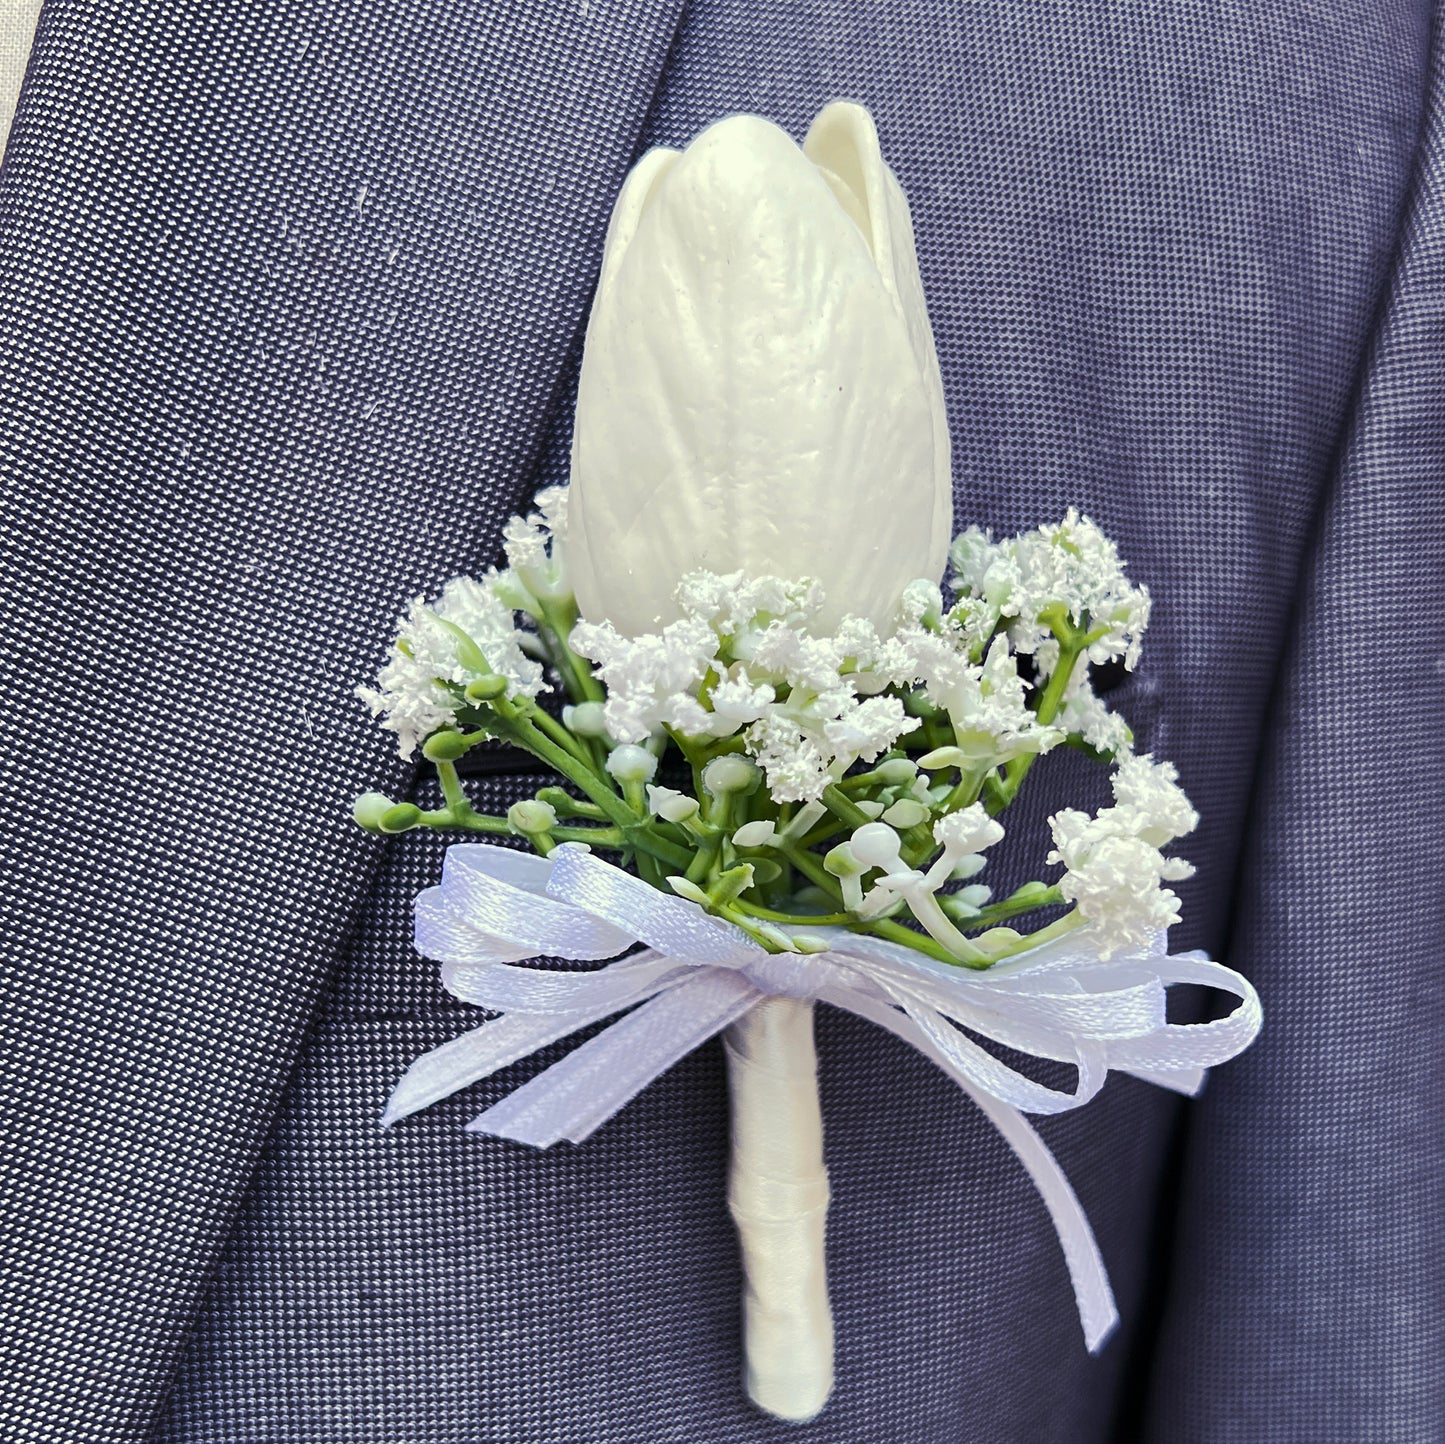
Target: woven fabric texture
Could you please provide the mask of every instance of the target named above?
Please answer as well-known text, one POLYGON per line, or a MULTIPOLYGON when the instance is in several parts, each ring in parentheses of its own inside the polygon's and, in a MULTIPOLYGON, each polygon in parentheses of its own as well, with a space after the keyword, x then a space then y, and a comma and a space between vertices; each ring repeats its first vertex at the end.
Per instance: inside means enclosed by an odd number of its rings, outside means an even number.
POLYGON ((1157 1437, 1180 1441, 1357 1439, 1428 1442, 1445 1436, 1445 1002, 1437 980, 1445 931, 1445 891, 1439 886, 1441 805, 1445 798, 1445 655, 1438 624, 1445 593, 1445 68, 1445 31, 1437 24, 1429 112, 1389 301, 1311 558, 1259 778, 1230 960, 1268 983, 1269 1031, 1256 1049, 1220 1075, 1199 1107, 1182 1187, 1177 1259, 1153 1387, 1157 1437))
MULTIPOLYGON (((1422 1197, 1396 1232, 1360 1239, 1368 1216, 1345 1211, 1332 1238, 1355 1234, 1349 1286, 1378 1269, 1377 1293, 1354 1308, 1356 1346, 1282 1326, 1296 1307, 1347 1286, 1287 1203, 1292 1182, 1269 1161, 1298 1129, 1325 1207, 1341 1152, 1372 1173, 1370 1203, 1422 1166, 1389 1140, 1339 1130, 1339 1101, 1360 1085, 1347 1044, 1371 1019, 1369 995, 1339 981, 1303 1013, 1287 1003, 1322 967, 1283 936, 1263 947, 1251 912, 1238 939, 1272 1011, 1260 1055, 1321 1084, 1320 1097, 1289 1096, 1314 1126, 1244 1085, 1189 1128, 1199 1158, 1251 1131, 1250 1164, 1229 1170, 1228 1218, 1265 1209, 1279 1232, 1260 1267, 1297 1243, 1295 1266, 1251 1281, 1285 1291, 1260 1311, 1249 1289, 1214 1297, 1236 1243, 1217 1189, 1189 1192, 1178 1238, 1168 1174, 1186 1104, 1124 1079, 1082 1113, 1042 1124, 1097 1227, 1126 1322, 1098 1361, 1085 1356, 1059 1251, 1032 1187, 989 1127, 933 1068, 893 1039, 824 1009, 819 1021, 832 1207, 828 1251, 839 1336, 837 1395, 822 1419, 800 1429, 758 1416, 738 1388, 738 1262, 725 1206, 726 1091, 719 1048, 709 1046, 664 1077, 584 1146, 541 1153, 463 1134, 462 1123, 570 1046, 563 1043, 382 1136, 374 1118, 408 1060, 474 1023, 410 949, 411 899, 438 874, 444 842, 411 836, 392 844, 354 945, 338 973, 154 1439, 174 1444, 250 1439, 635 1444, 800 1439, 855 1444, 987 1441, 1431 1439, 1445 1423, 1427 1390, 1445 1324, 1419 1290, 1407 1325, 1393 1313, 1386 1280, 1422 1263, 1433 1219, 1422 1197), (1406 1397, 1368 1371, 1391 1353, 1415 1361, 1406 1397), (1315 1015, 1328 1006, 1336 1019, 1323 1056, 1315 1015), (1155 1347, 1160 1316, 1177 1332, 1167 1359, 1155 1347), (1193 1330, 1214 1346, 1200 1365, 1193 1330)), ((1409 6, 1350 14, 1304 4, 1264 14, 1243 6, 1067 7, 1066 18, 1002 4, 911 18, 915 7, 706 3, 689 8, 645 129, 648 142, 678 144, 728 110, 758 110, 801 134, 822 100, 840 93, 868 103, 912 205, 955 434, 958 518, 1014 531, 1080 504, 1110 530, 1160 601, 1142 669, 1114 696, 1147 747, 1176 759, 1205 820, 1185 851, 1198 865, 1175 944, 1227 950, 1244 842, 1279 831, 1276 855, 1257 857, 1251 888, 1275 900, 1329 843, 1329 831, 1302 827, 1324 784, 1263 814, 1254 787, 1272 690, 1297 606, 1320 587, 1390 589, 1387 536, 1342 554, 1327 498, 1349 496, 1362 479, 1335 470, 1400 234, 1424 108, 1428 18, 1409 6)), ((1039 768, 1001 868, 1038 857, 1045 813, 1103 783, 1080 758, 1053 757, 1039 768)), ((569 417, 559 408, 537 480, 564 479, 569 417)), ((1401 798, 1394 845, 1423 858, 1424 822, 1401 798)), ((1418 564, 1394 606, 1420 606, 1440 583, 1418 564)), ((1347 617, 1320 617, 1326 646, 1347 617)))
POLYGON ((403 601, 464 567, 522 496, 577 328, 601 236, 676 24, 672 6, 639 0, 586 16, 574 5, 203 4, 168 7, 61 0, 48 5, 0 183, 0 313, 8 621, 4 891, 4 1234, 0 1438, 20 1444, 140 1438, 160 1400, 315 1005, 377 860, 346 814, 362 786, 403 784, 403 770, 349 695, 403 601))
MULTIPOLYGON (((398 6, 371 0, 165 8, 50 0, 0 183, 0 351, 8 596, 16 599, 6 711, 4 1308, 0 1435, 19 1444, 152 1439, 160 1444, 588 1444, 985 1441, 1439 1439, 1445 1302, 1438 1280, 1439 1006, 1430 991, 1427 798, 1440 781, 1439 686, 1425 631, 1445 600, 1441 561, 1440 106, 1428 111, 1429 5, 1207 0, 1133 5, 725 0, 398 6), (724 1200, 727 1093, 715 1045, 684 1061, 582 1147, 535 1153, 459 1127, 566 1044, 382 1134, 375 1118, 407 1061, 475 1023, 410 948, 410 902, 439 872, 443 840, 409 835, 378 853, 345 820, 350 794, 407 778, 347 691, 376 665, 403 600, 495 555, 499 520, 566 469, 568 386, 608 208, 627 162, 644 143, 679 144, 728 110, 760 111, 797 133, 835 95, 867 102, 911 203, 954 430, 957 518, 1015 531, 1080 505, 1110 531, 1159 600, 1142 667, 1114 696, 1147 747, 1175 759, 1202 816, 1176 946, 1202 946, 1249 969, 1266 999, 1268 1033, 1194 1105, 1120 1078, 1087 1110, 1042 1125, 1095 1223, 1126 1323, 1101 1359, 1085 1357, 1064 1269, 1041 1203, 986 1121, 916 1053, 847 1016, 819 1014, 840 1385, 827 1414, 800 1429, 755 1414, 738 1388, 738 1267, 724 1200)), ((1046 812, 1105 783, 1074 755, 1038 766, 1000 872, 1037 857, 1046 812)))

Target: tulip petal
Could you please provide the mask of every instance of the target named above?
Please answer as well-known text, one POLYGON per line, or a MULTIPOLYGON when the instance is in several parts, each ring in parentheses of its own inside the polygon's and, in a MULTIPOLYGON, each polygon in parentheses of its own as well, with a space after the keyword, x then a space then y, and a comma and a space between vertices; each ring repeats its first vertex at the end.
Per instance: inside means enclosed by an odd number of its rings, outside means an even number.
MULTIPOLYGON (((577 409, 568 549, 583 614, 633 634, 656 630, 678 614, 670 596, 679 576, 696 569, 819 578, 830 596, 820 628, 854 612, 887 627, 906 582, 943 572, 948 528, 936 525, 941 505, 952 516, 941 392, 916 273, 905 272, 913 251, 903 195, 901 235, 886 168, 874 165, 874 194, 857 196, 873 239, 865 239, 857 206, 840 204, 827 180, 785 132, 758 117, 737 116, 709 128, 680 155, 653 162, 619 209, 588 331, 577 409), (873 253, 882 236, 890 263, 882 274, 873 253), (920 316, 926 347, 914 334, 920 316)), ((857 195, 860 157, 839 146, 839 178, 857 195)))
POLYGON ((599 290, 610 286, 623 257, 633 238, 644 210, 657 184, 682 153, 671 148, 659 147, 647 151, 629 173, 623 185, 609 222, 598 285, 599 290))
POLYGON ((942 379, 921 281, 908 202, 892 170, 884 162, 874 120, 864 107, 848 102, 834 102, 818 114, 804 142, 803 151, 816 165, 834 172, 856 197, 867 220, 865 232, 881 274, 902 308, 918 365, 930 388, 933 420, 935 477, 937 486, 930 553, 938 562, 919 574, 933 580, 942 572, 952 534, 953 511, 951 449, 942 379))
MULTIPOLYGON (((668 171, 682 152, 660 147, 648 151, 629 172, 609 220, 598 284, 599 295, 610 291, 623 258, 636 232, 639 221, 657 183, 668 171)), ((600 586, 596 572, 598 558, 606 560, 606 549, 600 552, 588 541, 588 508, 576 506, 577 499, 584 496, 585 487, 572 492, 566 536, 563 543, 568 571, 574 591, 579 595, 596 596, 600 586)), ((579 424, 574 430, 572 465, 574 476, 577 470, 577 440, 582 428, 579 424)), ((599 620, 596 612, 588 614, 599 620)))

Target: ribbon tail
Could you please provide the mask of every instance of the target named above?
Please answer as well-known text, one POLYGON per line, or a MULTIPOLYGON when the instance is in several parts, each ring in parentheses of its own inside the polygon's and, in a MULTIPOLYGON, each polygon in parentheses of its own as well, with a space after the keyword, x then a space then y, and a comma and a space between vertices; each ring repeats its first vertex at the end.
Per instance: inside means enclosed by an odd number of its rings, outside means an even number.
POLYGON ((1091 1354, 1099 1350, 1120 1321, 1102 1255, 1082 1205, 1057 1160, 1025 1117, 1015 1108, 986 1094, 960 1073, 943 1049, 911 1018, 859 994, 840 989, 824 991, 823 999, 875 1022, 918 1049, 958 1083, 996 1127, 1029 1174, 1048 1211, 1060 1243, 1073 1287, 1086 1345, 1091 1354))
POLYGON ((545 1148, 565 1138, 579 1144, 669 1067, 756 1005, 762 996, 740 972, 713 968, 671 989, 627 1015, 491 1107, 466 1126, 469 1130, 545 1148))
POLYGON ((1175 1069, 1153 1068, 1140 1066, 1123 1068, 1117 1070, 1148 1083, 1166 1088, 1189 1097, 1198 1096, 1207 1078, 1207 1070, 1203 1067, 1182 1067, 1175 1069))
POLYGON ((1029 1121, 1015 1109, 974 1090, 963 1085, 1000 1132, 1031 1177, 1049 1213, 1061 1245, 1074 1290, 1087 1350, 1096 1354, 1119 1323, 1119 1316, 1102 1256, 1082 1205, 1058 1162, 1029 1121))
POLYGON ((384 1128, 442 1099, 598 1019, 618 1011, 623 1004, 609 1000, 602 1006, 563 1013, 539 1014, 513 1013, 494 1019, 418 1057, 399 1080, 388 1101, 381 1121, 384 1128))

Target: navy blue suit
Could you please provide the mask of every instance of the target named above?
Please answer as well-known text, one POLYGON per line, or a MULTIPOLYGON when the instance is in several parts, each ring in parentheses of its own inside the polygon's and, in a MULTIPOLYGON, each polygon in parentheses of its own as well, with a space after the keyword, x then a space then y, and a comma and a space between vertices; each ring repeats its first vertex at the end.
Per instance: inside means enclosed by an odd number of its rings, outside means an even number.
MULTIPOLYGON (((0 179, 0 426, 5 484, 4 1136, 0 1436, 26 1444, 74 1441, 623 1444, 681 1441, 1417 1441, 1445 1439, 1445 1123, 1439 806, 1445 795, 1445 121, 1439 16, 1420 3, 941 4, 941 0, 538 0, 517 6, 341 0, 141 7, 112 0, 49 0, 0 179), (819 1010, 839 1385, 827 1413, 799 1429, 754 1413, 738 1386, 738 1260, 725 1205, 726 1092, 716 1044, 676 1067, 585 1145, 536 1153, 459 1127, 560 1047, 382 1134, 375 1119, 406 1062, 476 1022, 410 948, 410 900, 437 876, 444 840, 415 834, 380 846, 348 821, 357 791, 425 792, 349 693, 376 668, 403 600, 497 559, 500 521, 566 470, 571 388, 608 210, 631 160, 735 110, 761 112, 798 134, 835 97, 868 104, 911 204, 953 429, 957 519, 1014 532, 1081 506, 1109 531, 1157 602, 1140 669, 1110 697, 1154 754, 1173 758, 1201 815, 1175 948, 1204 947, 1256 981, 1267 1012, 1263 1037, 1191 1103, 1122 1077, 1083 1111, 1041 1124, 1094 1221, 1125 1323, 1100 1359, 1084 1354, 1064 1267, 1040 1200, 987 1121, 925 1060, 864 1022, 819 1010)), ((1007 847, 1036 860, 1046 813, 1103 792, 1103 776, 1074 754, 1036 767, 1007 847)), ((500 806, 530 779, 473 784, 500 806)))

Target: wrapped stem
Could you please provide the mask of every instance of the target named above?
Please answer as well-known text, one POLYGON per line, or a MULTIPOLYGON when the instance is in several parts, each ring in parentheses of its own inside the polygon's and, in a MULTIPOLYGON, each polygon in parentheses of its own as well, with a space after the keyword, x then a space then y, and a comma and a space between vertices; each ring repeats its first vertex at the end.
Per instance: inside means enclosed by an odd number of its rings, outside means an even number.
POLYGON ((756 1405, 777 1417, 803 1422, 822 1410, 833 1384, 833 1329, 826 1284, 824 1233, 830 1191, 822 1159, 822 1129, 811 1001, 772 996, 728 1028, 725 1038, 732 1108, 729 1207, 739 1232, 744 1276, 745 1387, 756 1405))

